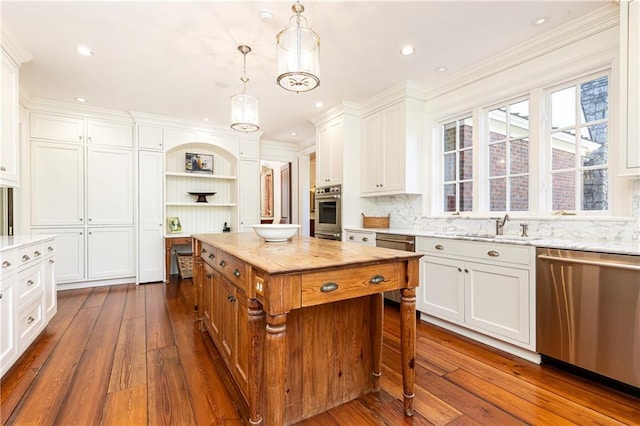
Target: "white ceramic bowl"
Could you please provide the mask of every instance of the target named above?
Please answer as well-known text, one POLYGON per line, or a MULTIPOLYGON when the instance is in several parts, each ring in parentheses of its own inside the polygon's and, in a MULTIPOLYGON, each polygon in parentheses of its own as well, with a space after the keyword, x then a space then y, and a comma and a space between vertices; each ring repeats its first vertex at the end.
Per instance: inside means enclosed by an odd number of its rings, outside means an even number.
POLYGON ((298 224, 260 224, 251 226, 258 236, 268 242, 283 242, 288 240, 297 232, 300 227, 298 224))

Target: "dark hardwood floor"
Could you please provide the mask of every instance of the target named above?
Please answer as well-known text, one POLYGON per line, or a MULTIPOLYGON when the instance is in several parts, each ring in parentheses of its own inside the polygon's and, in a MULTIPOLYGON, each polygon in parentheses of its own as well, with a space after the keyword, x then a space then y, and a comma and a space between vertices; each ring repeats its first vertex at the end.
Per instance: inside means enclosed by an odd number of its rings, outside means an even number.
MULTIPOLYGON (((192 280, 175 280, 170 284, 127 285, 64 291, 58 293, 58 313, 39 338, 2 380, 0 414, 3 424, 28 425, 124 425, 128 424, 225 425, 246 424, 247 410, 225 372, 222 361, 208 336, 194 322, 192 280)), ((385 315, 382 392, 367 395, 302 423, 306 425, 446 425, 484 424, 489 425, 529 424, 537 425, 558 424, 640 424, 640 399, 546 366, 539 366, 422 323, 418 325, 415 400, 416 416, 406 419, 402 413, 399 344, 399 314, 395 307, 386 307, 385 315)))

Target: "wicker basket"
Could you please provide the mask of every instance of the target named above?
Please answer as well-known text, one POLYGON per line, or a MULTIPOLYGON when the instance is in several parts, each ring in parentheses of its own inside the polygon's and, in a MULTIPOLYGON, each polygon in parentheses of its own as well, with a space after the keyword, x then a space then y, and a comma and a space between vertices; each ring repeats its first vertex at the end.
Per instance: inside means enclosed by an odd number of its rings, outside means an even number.
POLYGON ((383 217, 367 217, 363 212, 362 216, 363 222, 363 228, 389 228, 390 215, 383 217))
POLYGON ((192 278, 193 272, 193 258, 192 254, 188 253, 184 254, 176 253, 176 256, 181 279, 192 278))

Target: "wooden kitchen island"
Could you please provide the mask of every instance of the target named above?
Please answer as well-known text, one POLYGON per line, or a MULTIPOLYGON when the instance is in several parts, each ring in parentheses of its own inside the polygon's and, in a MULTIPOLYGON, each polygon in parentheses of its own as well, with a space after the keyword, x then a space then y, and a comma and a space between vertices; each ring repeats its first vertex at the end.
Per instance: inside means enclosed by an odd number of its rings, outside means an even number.
POLYGON ((415 311, 415 289, 418 285, 418 261, 420 254, 305 237, 295 237, 286 243, 267 243, 251 233, 194 235, 194 280, 197 290, 197 315, 219 350, 226 365, 248 405, 251 424, 278 425, 296 423, 370 392, 380 390, 383 317, 383 292, 401 288, 401 351, 405 415, 412 415, 413 399, 416 316, 415 311))

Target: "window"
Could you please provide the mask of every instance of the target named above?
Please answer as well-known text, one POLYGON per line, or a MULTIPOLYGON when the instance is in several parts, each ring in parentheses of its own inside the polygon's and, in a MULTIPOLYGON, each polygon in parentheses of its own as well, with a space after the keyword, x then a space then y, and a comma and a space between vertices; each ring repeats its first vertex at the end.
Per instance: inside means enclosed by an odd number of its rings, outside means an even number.
POLYGON ((551 206, 553 211, 605 211, 609 209, 608 171, 608 76, 604 75, 553 89, 548 92, 550 111, 548 134, 549 138, 551 173, 551 206))
POLYGON ((500 106, 488 112, 488 133, 487 137, 488 145, 489 207, 490 211, 528 211, 529 207, 529 100, 527 99, 500 106))
POLYGON ((443 212, 469 212, 473 210, 473 171, 472 156, 473 122, 471 116, 458 120, 449 122, 442 125, 442 139, 443 201, 443 212))

